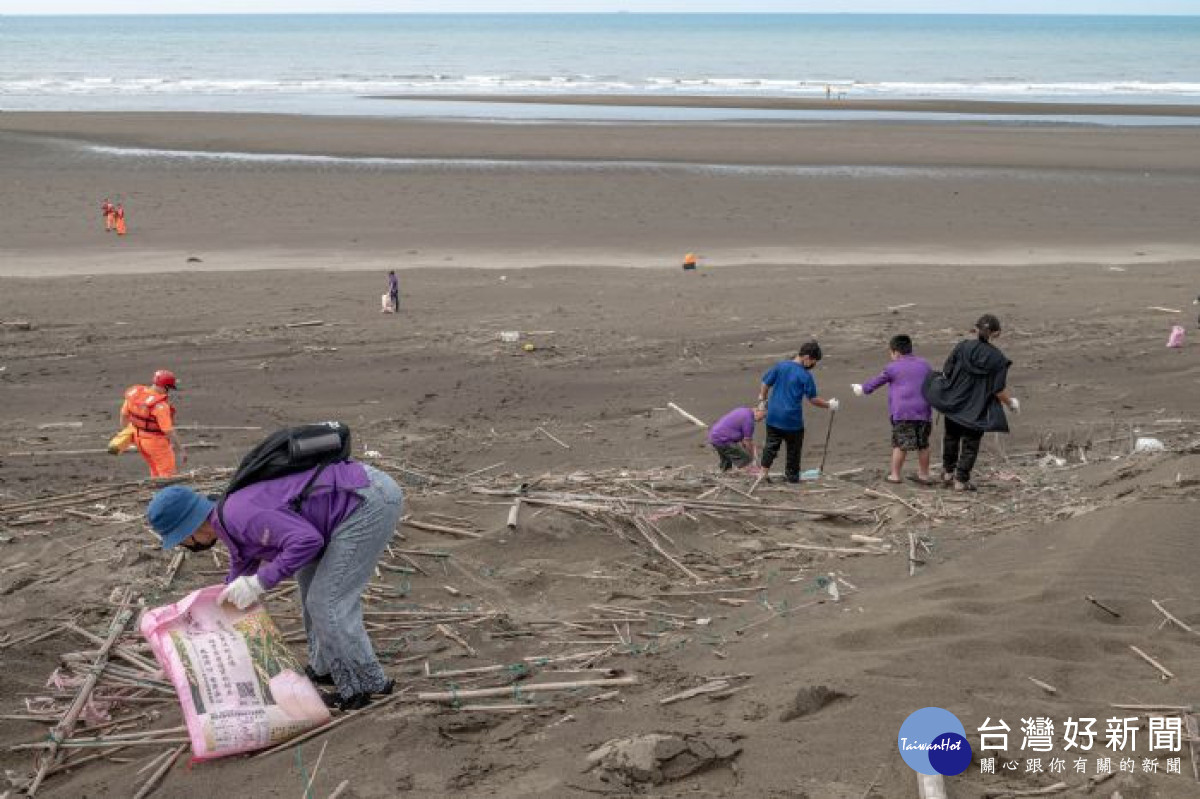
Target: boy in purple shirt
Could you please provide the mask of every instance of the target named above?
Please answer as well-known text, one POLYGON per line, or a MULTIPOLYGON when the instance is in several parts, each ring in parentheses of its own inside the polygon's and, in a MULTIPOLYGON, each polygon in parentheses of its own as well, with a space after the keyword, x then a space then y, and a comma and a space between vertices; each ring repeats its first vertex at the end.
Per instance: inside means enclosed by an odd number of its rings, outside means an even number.
POLYGON ((919 467, 917 481, 923 484, 930 484, 930 459, 929 442, 932 414, 930 406, 923 396, 923 384, 933 368, 927 361, 912 354, 913 346, 911 337, 902 334, 892 337, 889 343, 889 354, 891 361, 880 374, 863 384, 851 384, 856 396, 868 395, 885 384, 889 384, 888 405, 892 428, 892 451, 890 471, 886 481, 893 483, 901 483, 901 471, 908 451, 918 451, 919 467))
POLYGON ((314 682, 336 686, 337 694, 326 696, 326 702, 348 711, 366 706, 374 695, 391 693, 392 686, 377 658, 363 624, 361 597, 386 546, 393 538, 402 508, 402 491, 388 475, 370 466, 349 460, 322 468, 306 501, 298 509, 292 505, 312 476, 314 469, 251 484, 229 494, 222 515, 212 499, 180 484, 162 489, 151 499, 147 514, 151 526, 161 537, 164 550, 180 546, 197 553, 221 541, 230 551, 230 571, 219 600, 245 610, 290 576, 297 579, 309 649, 309 666, 304 670, 314 682))
POLYGON ((762 421, 766 412, 762 408, 739 407, 728 413, 713 425, 709 433, 708 440, 718 454, 720 471, 724 472, 734 468, 744 468, 753 464, 757 458, 753 437, 756 423, 762 421))

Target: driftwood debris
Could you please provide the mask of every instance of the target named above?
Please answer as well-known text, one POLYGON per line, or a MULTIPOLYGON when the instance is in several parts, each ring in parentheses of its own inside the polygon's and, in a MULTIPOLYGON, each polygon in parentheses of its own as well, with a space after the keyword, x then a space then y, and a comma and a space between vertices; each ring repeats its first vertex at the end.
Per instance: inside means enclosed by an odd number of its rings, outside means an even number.
POLYGON ((484 537, 482 534, 458 528, 424 522, 408 519, 403 519, 401 523, 404 525, 415 529, 474 539, 480 539, 484 537))
POLYGON ((552 434, 543 427, 537 426, 536 430, 564 449, 569 450, 571 449, 570 445, 564 442, 552 434))
POLYGON ((1120 618, 1121 614, 1115 610, 1096 599, 1095 597, 1089 594, 1090 595, 1085 595, 1084 599, 1109 614, 1115 618, 1120 618))
POLYGON ((1174 624, 1183 630, 1194 635, 1200 636, 1200 632, 1183 622, 1166 610, 1159 601, 1152 599, 1151 602, 1160 613, 1170 622, 1174 624))
POLYGON ((1130 644, 1129 648, 1137 655, 1159 671, 1161 677, 1164 681, 1172 679, 1176 676, 1156 660, 1136 646, 1130 644))
MULTIPOLYGON (((573 690, 586 687, 630 686, 637 684, 638 680, 635 675, 625 677, 567 682, 555 682, 520 686, 519 693, 527 694, 532 693, 573 690)), ((416 693, 416 700, 426 702, 456 702, 461 699, 506 696, 512 696, 515 690, 510 686, 494 688, 421 692, 416 693)))
POLYGON ((72 736, 76 724, 109 661, 109 654, 135 614, 132 589, 126 589, 120 608, 110 624, 109 632, 74 700, 56 726, 50 730, 48 751, 43 755, 37 772, 27 791, 28 796, 34 796, 50 768, 57 764, 62 744, 72 736))
POLYGON ((697 426, 703 428, 707 428, 710 426, 697 417, 683 409, 673 402, 668 402, 667 407, 676 412, 685 419, 697 426))

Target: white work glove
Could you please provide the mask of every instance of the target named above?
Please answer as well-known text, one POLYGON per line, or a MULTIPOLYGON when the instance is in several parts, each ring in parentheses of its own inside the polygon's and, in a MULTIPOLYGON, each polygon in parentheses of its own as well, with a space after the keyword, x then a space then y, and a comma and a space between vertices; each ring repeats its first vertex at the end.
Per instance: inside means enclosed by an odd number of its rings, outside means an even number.
POLYGON ((835 398, 831 398, 833 399, 828 400, 828 409, 832 412, 837 412, 840 407, 840 402, 835 398))
POLYGON ((240 610, 244 610, 257 602, 265 591, 257 576, 243 576, 237 578, 223 589, 218 598, 218 603, 230 603, 240 610))
POLYGON ((1019 400, 1015 397, 1010 397, 1007 405, 1008 409, 1015 413, 1020 413, 1020 404, 1019 400))
POLYGON ((853 390, 854 395, 860 397, 864 396, 864 390, 862 384, 851 384, 852 392, 853 390))

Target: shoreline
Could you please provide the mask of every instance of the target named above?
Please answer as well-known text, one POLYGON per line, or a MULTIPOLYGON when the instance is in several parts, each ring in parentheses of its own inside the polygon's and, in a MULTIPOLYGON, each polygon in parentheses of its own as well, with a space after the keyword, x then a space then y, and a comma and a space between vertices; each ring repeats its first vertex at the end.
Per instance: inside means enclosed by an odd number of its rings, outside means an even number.
POLYGON ((677 268, 685 252, 699 253, 712 265, 766 263, 799 265, 948 263, 986 268, 1031 263, 1127 264, 1147 260, 1195 262, 1200 254, 1200 221, 1194 200, 1200 190, 1200 147, 1194 131, 1181 128, 1083 128, 1066 125, 868 124, 519 126, 356 118, 183 114, 0 114, 0 272, 25 275, 221 271, 308 266, 329 270, 458 266, 514 269, 526 266, 597 265, 677 268), (104 234, 98 206, 106 196, 126 206, 130 233, 124 240, 104 234), (225 158, 222 153, 308 154, 330 158, 225 158))
POLYGON ((363 99, 401 101, 560 105, 565 106, 646 107, 794 111, 854 111, 962 114, 1032 116, 1058 115, 1069 116, 1147 116, 1193 118, 1200 117, 1200 104, 1170 103, 1159 104, 1149 103, 981 100, 900 98, 896 99, 840 99, 711 95, 593 94, 491 94, 477 93, 455 94, 404 93, 381 95, 364 95, 363 99))
MULTIPOLYGON (((672 251, 627 251, 565 250, 550 252, 512 250, 501 254, 462 250, 444 251, 416 257, 378 250, 349 252, 342 250, 312 251, 263 250, 246 248, 197 251, 131 251, 98 253, 94 250, 24 251, 0 250, 0 280, 47 280, 85 277, 219 273, 379 272, 391 269, 409 271, 523 272, 545 270, 679 271, 680 254, 672 251), (200 257, 200 262, 188 262, 189 257, 200 257)), ((1097 247, 981 248, 976 247, 846 248, 762 248, 754 253, 711 250, 702 255, 701 274, 712 274, 732 271, 782 268, 795 269, 799 277, 807 269, 836 268, 840 269, 911 268, 1024 269, 1050 267, 1128 271, 1142 267, 1200 263, 1200 244, 1097 247)))

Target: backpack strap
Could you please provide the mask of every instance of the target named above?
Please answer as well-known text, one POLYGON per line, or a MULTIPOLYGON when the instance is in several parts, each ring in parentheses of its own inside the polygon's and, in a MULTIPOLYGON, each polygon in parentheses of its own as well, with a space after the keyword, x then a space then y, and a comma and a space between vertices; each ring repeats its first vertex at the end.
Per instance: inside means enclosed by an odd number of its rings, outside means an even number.
POLYGON ((314 469, 313 473, 302 488, 299 494, 289 501, 289 505, 295 513, 300 513, 304 502, 308 499, 315 487, 315 484, 320 475, 329 464, 329 462, 321 464, 314 469))

